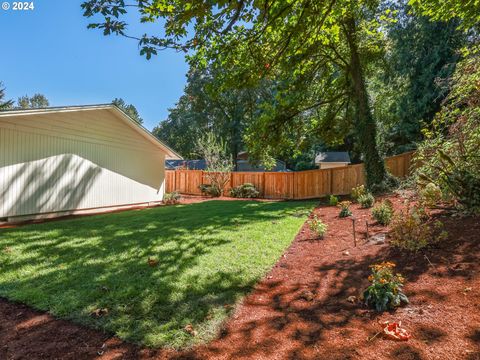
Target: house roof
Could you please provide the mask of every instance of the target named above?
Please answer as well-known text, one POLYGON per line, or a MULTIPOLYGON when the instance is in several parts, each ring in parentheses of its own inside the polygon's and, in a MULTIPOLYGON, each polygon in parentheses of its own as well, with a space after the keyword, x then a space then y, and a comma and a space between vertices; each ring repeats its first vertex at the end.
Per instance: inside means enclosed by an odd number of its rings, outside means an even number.
POLYGON ((321 163, 328 163, 332 162, 345 163, 351 163, 350 158, 348 152, 322 152, 317 154, 315 158, 315 162, 316 164, 321 163))
POLYGON ((29 109, 16 109, 0 111, 0 120, 2 117, 17 116, 26 116, 40 114, 86 111, 107 110, 114 114, 125 123, 149 141, 165 152, 168 159, 182 159, 182 157, 172 149, 158 139, 144 127, 133 119, 118 107, 113 104, 96 104, 94 105, 64 106, 29 109))
POLYGON ((166 160, 165 163, 165 168, 168 170, 174 170, 178 168, 184 168, 184 167, 191 170, 205 170, 207 166, 206 161, 202 159, 203 160, 166 160))

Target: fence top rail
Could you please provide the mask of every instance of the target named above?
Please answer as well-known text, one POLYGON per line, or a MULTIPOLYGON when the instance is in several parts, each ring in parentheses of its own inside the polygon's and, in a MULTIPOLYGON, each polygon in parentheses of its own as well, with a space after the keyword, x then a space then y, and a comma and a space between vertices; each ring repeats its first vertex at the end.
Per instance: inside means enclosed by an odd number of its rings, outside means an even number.
POLYGON ((386 157, 385 156, 385 160, 395 159, 396 158, 405 157, 411 155, 413 155, 415 152, 415 150, 413 150, 411 151, 399 154, 386 157))

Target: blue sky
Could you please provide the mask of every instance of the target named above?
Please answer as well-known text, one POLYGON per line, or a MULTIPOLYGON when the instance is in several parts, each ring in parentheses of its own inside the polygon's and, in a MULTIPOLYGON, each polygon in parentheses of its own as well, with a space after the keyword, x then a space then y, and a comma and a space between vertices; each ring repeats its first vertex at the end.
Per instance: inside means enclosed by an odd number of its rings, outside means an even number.
MULTIPOLYGON (((114 97, 121 97, 127 102, 135 105, 143 118, 145 127, 151 129, 167 116, 169 107, 173 107, 182 93, 186 80, 185 75, 188 67, 184 59, 184 54, 169 50, 161 52, 150 60, 140 56, 136 41, 114 36, 105 37, 100 30, 89 30, 85 27, 91 20, 83 17, 80 5, 83 0, 34 0, 34 11, 17 11, 0 9, 0 32, 2 40, 0 62, 0 79, 6 88, 7 98, 13 99, 26 94, 31 95, 38 92, 45 94, 53 106, 104 103, 109 103, 114 97)), ((159 29, 158 25, 141 25, 132 17, 129 22, 131 33, 141 34, 149 30, 159 29)), ((12 6, 13 0, 5 0, 12 6)))

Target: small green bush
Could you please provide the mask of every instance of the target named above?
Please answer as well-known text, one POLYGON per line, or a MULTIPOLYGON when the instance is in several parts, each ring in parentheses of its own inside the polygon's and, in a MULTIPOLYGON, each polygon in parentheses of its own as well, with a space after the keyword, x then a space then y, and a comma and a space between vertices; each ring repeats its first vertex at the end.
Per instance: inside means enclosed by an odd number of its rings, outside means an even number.
POLYGON ((364 185, 360 185, 351 189, 351 197, 354 201, 358 201, 358 198, 361 196, 366 194, 367 192, 364 185))
POLYGON ((180 193, 176 191, 174 191, 170 193, 165 193, 163 199, 163 203, 166 204, 176 204, 180 201, 181 197, 180 193))
POLYGON ((333 206, 337 206, 338 202, 339 202, 338 197, 334 195, 330 195, 329 200, 329 205, 333 206))
POLYGON ((349 201, 343 201, 339 203, 341 210, 339 214, 339 217, 342 218, 347 217, 352 215, 352 213, 350 209, 351 202, 349 201))
POLYGON ((218 197, 221 195, 221 191, 217 186, 208 184, 202 184, 198 186, 203 195, 213 196, 214 197, 218 197))
POLYGON ((363 208, 371 208, 374 204, 375 200, 374 196, 370 193, 366 193, 358 197, 357 201, 361 206, 363 208))
POLYGON ((418 206, 408 207, 408 208, 397 215, 393 221, 389 235, 391 245, 405 251, 412 252, 416 252, 428 246, 444 240, 448 237, 448 233, 443 230, 443 223, 439 221, 436 221, 431 224, 426 221, 426 211, 421 207, 418 206))
POLYGON ((431 182, 425 186, 425 187, 420 190, 419 194, 420 202, 424 205, 428 207, 433 207, 439 203, 441 201, 442 197, 442 192, 439 186, 431 182))
POLYGON ((308 221, 308 224, 311 231, 315 233, 318 237, 323 238, 328 228, 328 225, 324 223, 315 215, 312 219, 308 221))
POLYGON ((396 265, 391 262, 383 262, 383 263, 370 266, 372 272, 368 279, 372 283, 363 293, 364 300, 366 305, 375 309, 376 311, 381 312, 400 306, 402 302, 406 303, 410 302, 402 290, 404 281, 403 277, 400 273, 394 274, 393 269, 396 265))
POLYGON ((371 212, 374 219, 380 224, 384 226, 388 225, 391 221, 394 214, 393 206, 390 200, 386 199, 374 207, 371 212))
POLYGON ((256 198, 259 196, 259 192, 252 183, 246 183, 230 189, 230 194, 232 197, 241 198, 256 198))

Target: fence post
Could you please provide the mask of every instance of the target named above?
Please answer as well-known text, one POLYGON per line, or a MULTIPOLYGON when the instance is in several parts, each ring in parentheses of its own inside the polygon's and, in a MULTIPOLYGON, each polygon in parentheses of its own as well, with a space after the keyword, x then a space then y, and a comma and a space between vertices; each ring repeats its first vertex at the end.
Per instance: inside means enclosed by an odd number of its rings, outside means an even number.
POLYGON ((330 168, 329 170, 330 176, 329 193, 329 195, 332 195, 333 193, 333 168, 330 168))
POLYGON ((296 180, 296 174, 297 173, 293 172, 293 190, 292 199, 296 199, 296 189, 297 185, 296 180))
POLYGON ((262 175, 262 188, 263 196, 264 198, 266 193, 265 189, 266 191, 265 185, 266 187, 265 176, 265 172, 263 172, 262 175))

